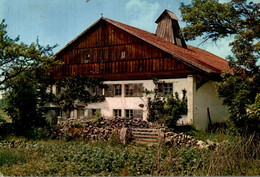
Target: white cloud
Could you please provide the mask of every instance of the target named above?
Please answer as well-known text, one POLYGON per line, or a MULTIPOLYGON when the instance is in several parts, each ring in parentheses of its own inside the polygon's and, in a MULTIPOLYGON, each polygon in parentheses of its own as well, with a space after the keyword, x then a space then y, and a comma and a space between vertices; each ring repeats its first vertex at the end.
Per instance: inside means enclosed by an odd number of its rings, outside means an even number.
POLYGON ((158 15, 160 10, 161 10, 160 4, 158 2, 154 2, 146 0, 129 0, 125 7, 128 14, 129 13, 131 15, 131 19, 133 20, 130 20, 129 25, 137 27, 151 32, 155 32, 155 29, 157 25, 154 23, 157 18, 158 15))

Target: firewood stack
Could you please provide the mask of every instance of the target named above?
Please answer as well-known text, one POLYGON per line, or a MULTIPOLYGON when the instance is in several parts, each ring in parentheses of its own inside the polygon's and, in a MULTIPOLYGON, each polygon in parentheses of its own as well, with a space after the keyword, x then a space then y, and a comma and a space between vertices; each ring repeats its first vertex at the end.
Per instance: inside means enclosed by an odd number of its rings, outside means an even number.
POLYGON ((98 121, 94 121, 83 119, 79 119, 71 118, 65 121, 62 121, 57 124, 62 128, 55 132, 54 133, 57 138, 65 138, 63 137, 70 139, 78 139, 82 138, 88 140, 96 140, 107 141, 112 133, 113 129, 132 128, 155 128, 154 124, 141 119, 142 118, 124 118, 114 117, 116 118, 108 119, 99 119, 98 121))
POLYGON ((118 117, 114 117, 116 118, 108 119, 102 119, 104 120, 100 122, 100 126, 102 127, 106 127, 119 129, 124 128, 153 128, 156 126, 153 123, 146 121, 140 118, 130 118, 118 117))
POLYGON ((196 145, 197 141, 195 138, 189 135, 186 135, 182 133, 167 132, 166 134, 165 132, 165 142, 173 145, 174 146, 183 146, 190 147, 196 145))

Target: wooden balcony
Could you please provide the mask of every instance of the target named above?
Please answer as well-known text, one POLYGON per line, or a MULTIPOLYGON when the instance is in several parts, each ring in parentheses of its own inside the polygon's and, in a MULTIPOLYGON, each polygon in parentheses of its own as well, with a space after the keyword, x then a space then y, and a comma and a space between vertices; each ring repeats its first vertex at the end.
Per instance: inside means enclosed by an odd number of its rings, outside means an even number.
POLYGON ((101 78, 107 80, 107 79, 111 80, 124 79, 139 79, 137 78, 141 73, 143 79, 152 77, 161 76, 165 77, 170 74, 169 78, 170 77, 174 77, 174 74, 176 74, 176 77, 185 77, 193 71, 190 70, 184 65, 170 58, 155 58, 151 59, 144 59, 126 60, 112 61, 96 63, 64 64, 53 67, 53 75, 54 79, 65 78, 74 75, 79 75, 89 77, 101 78), (148 75, 146 76, 143 75, 148 75), (135 76, 133 77, 130 76, 135 76))

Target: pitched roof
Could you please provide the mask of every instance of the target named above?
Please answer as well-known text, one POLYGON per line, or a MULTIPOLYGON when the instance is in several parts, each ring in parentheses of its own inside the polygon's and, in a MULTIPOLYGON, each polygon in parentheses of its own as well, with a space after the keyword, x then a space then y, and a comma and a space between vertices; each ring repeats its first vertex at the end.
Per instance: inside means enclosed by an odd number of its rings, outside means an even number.
POLYGON ((176 15, 172 12, 166 9, 165 9, 163 13, 159 16, 155 22, 158 23, 161 19, 163 16, 168 15, 171 19, 179 21, 179 20, 176 15))
POLYGON ((228 62, 222 58, 215 55, 202 49, 188 45, 188 48, 184 48, 167 41, 162 38, 159 37, 154 34, 122 23, 106 18, 101 18, 78 36, 57 53, 56 54, 56 55, 61 52, 66 48, 70 46, 71 44, 75 42, 82 36, 86 33, 94 26, 103 20, 121 29, 152 45, 168 53, 174 57, 175 58, 183 62, 192 67, 203 71, 207 73, 213 73, 220 74, 228 69, 228 62))

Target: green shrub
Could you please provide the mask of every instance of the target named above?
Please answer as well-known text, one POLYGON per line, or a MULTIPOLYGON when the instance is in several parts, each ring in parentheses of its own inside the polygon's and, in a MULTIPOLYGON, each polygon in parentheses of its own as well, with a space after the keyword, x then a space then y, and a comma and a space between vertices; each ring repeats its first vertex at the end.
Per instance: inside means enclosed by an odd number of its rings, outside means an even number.
POLYGON ((121 145, 121 142, 119 137, 120 135, 119 134, 119 130, 115 129, 112 131, 112 132, 108 141, 108 144, 112 146, 116 146, 121 145))
POLYGON ((181 117, 181 115, 186 114, 187 114, 187 102, 186 89, 182 90, 183 95, 182 99, 179 98, 179 94, 176 92, 174 96, 172 95, 168 95, 165 97, 161 97, 160 93, 161 91, 159 87, 159 81, 155 80, 154 81, 155 86, 156 84, 156 88, 152 91, 150 91, 146 90, 146 94, 152 94, 154 99, 148 98, 148 115, 147 117, 148 121, 161 123, 165 124, 168 128, 176 128, 177 122, 181 117))
POLYGON ((25 163, 27 162, 26 159, 25 155, 22 153, 20 153, 14 150, 8 149, 1 149, 0 152, 0 167, 6 165, 11 166, 9 165, 20 163, 25 163))
MULTIPOLYGON (((4 148, 4 151, 10 151, 8 147, 12 142, 16 142, 14 146, 17 150, 10 150, 13 152, 20 152, 15 155, 23 154, 27 154, 28 158, 25 158, 26 161, 17 161, 9 165, 0 166, 0 170, 4 175, 25 176, 33 175, 34 176, 95 176, 121 175, 142 176, 150 175, 161 176, 204 176, 208 175, 212 176, 237 175, 251 175, 255 176, 259 175, 259 139, 252 137, 245 138, 237 136, 226 135, 215 150, 182 147, 158 146, 137 146, 130 144, 125 146, 101 142, 91 143, 87 143, 83 141, 73 141, 67 142, 59 140, 37 141, 2 141, 0 144, 6 144, 7 148, 4 148)), ((203 134, 209 138, 214 139, 219 136, 218 140, 221 140, 221 135, 212 135, 203 134)))
POLYGON ((36 127, 34 128, 28 132, 28 133, 27 137, 35 140, 46 139, 50 137, 51 133, 51 129, 47 127, 39 128, 40 127, 36 127))

